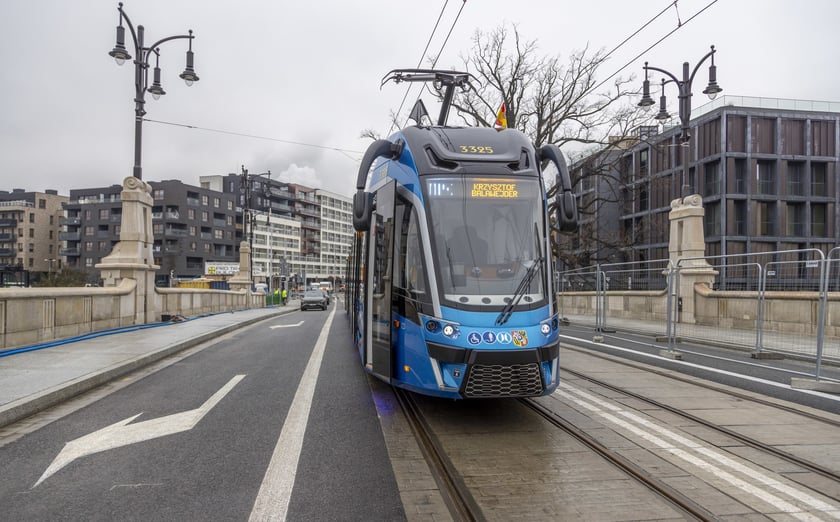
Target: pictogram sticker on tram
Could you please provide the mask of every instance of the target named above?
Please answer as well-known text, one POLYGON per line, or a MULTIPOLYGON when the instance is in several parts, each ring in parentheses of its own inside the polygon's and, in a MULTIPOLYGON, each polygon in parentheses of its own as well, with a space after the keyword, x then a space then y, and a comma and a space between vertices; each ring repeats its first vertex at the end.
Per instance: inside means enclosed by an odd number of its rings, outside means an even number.
POLYGON ((478 345, 481 341, 481 335, 480 335, 476 332, 471 332, 468 336, 468 342, 473 345, 478 345))
POLYGON ((518 347, 523 347, 528 345, 528 341, 527 332, 524 330, 513 330, 511 332, 513 344, 518 347))
POLYGON ((499 332, 496 336, 496 340, 501 344, 507 344, 511 343, 512 339, 511 334, 507 332, 499 332))
POLYGON ((482 337, 485 343, 490 344, 496 343, 495 342, 497 337, 495 333, 491 331, 487 331, 483 332, 482 337))

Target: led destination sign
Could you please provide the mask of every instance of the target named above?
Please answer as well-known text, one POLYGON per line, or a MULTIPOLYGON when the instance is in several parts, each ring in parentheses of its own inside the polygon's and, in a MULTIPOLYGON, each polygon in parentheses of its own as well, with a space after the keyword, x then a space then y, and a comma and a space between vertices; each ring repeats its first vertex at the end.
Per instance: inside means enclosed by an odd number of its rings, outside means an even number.
POLYGON ((475 178, 469 178, 462 180, 436 178, 428 181, 428 191, 430 196, 438 198, 464 197, 472 199, 517 199, 526 194, 521 193, 520 181, 511 179, 475 178))
POLYGON ((490 182, 473 182, 471 192, 471 197, 476 198, 504 198, 509 199, 514 198, 518 198, 519 194, 516 183, 490 182))

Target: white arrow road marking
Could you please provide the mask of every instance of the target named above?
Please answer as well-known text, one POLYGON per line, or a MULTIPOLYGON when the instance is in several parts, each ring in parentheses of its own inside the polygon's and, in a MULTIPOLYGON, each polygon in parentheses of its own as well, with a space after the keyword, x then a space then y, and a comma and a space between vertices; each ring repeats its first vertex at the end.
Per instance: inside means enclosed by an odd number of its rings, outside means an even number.
POLYGON ((141 415, 140 413, 77 439, 68 442, 32 488, 36 487, 42 482, 74 460, 96 453, 168 435, 190 430, 223 398, 228 394, 237 383, 243 379, 246 375, 236 375, 226 384, 197 409, 187 411, 133 424, 128 424, 141 415))
POLYGON ((276 325, 270 326, 271 329, 282 328, 295 327, 300 326, 305 322, 302 320, 295 324, 280 325, 276 325))

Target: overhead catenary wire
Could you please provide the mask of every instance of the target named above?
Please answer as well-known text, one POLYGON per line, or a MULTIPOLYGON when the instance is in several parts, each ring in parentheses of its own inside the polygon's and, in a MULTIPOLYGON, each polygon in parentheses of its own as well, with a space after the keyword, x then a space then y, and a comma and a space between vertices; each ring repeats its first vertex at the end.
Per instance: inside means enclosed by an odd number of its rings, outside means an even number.
MULTIPOLYGON (((657 46, 673 34, 716 3, 719 0, 711 0, 707 5, 684 21, 680 21, 677 26, 651 45, 636 55, 624 65, 595 86, 584 92, 585 95, 599 88, 622 71, 631 65, 642 56, 657 46)), ((672 5, 676 5, 676 0, 666 8, 666 10, 672 5)), ((638 32, 632 34, 628 39, 634 37, 638 32)), ((663 13, 661 11, 654 19, 663 13)), ((623 41, 619 46, 624 45, 623 41)))
POLYGON ((218 133, 243 137, 283 143, 294 145, 330 150, 338 152, 346 156, 353 161, 360 161, 360 158, 350 156, 349 153, 362 155, 364 152, 355 150, 329 146, 289 140, 238 132, 224 130, 166 121, 143 118, 144 121, 166 125, 218 133))
MULTIPOLYGON (((416 67, 420 68, 433 39, 435 33, 436 33, 441 20, 448 4, 449 0, 445 0, 435 24, 430 34, 425 47, 423 51, 416 67)), ((402 111, 411 88, 411 83, 408 83, 405 93, 396 114, 399 115, 402 111)), ((393 120, 387 134, 389 135, 393 131, 394 123, 393 120)))

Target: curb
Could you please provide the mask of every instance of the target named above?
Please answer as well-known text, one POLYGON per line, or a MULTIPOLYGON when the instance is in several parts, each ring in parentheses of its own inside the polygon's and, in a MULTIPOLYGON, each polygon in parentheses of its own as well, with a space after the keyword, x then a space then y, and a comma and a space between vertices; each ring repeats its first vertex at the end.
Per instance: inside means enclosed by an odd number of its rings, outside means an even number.
POLYGON ((269 319, 296 311, 296 308, 268 314, 212 330, 188 340, 176 343, 126 361, 121 362, 31 395, 0 406, 0 429, 35 414, 127 374, 145 367, 176 353, 211 340, 232 331, 269 319))

